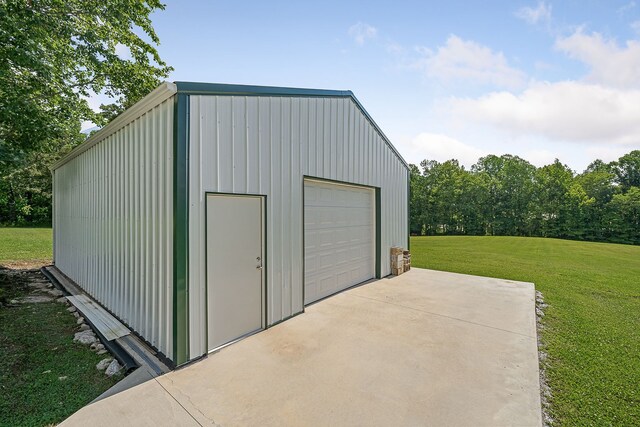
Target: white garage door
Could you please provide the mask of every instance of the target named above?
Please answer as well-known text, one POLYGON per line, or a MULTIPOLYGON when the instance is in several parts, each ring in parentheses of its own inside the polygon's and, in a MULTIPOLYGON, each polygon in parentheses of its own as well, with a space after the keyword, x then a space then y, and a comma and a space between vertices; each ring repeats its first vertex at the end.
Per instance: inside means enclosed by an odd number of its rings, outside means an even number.
POLYGON ((375 207, 373 189, 308 180, 304 181, 304 192, 305 296, 305 305, 375 277, 375 207))

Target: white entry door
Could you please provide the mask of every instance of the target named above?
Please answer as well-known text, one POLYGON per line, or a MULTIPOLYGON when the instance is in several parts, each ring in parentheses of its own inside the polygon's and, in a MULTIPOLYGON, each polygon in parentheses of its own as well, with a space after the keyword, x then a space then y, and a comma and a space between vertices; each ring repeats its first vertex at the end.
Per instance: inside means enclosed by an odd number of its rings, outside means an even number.
POLYGON ((208 350, 210 351, 264 327, 264 273, 263 198, 258 196, 212 195, 207 195, 206 206, 207 278, 208 340, 208 350))
POLYGON ((304 180, 304 268, 305 292, 304 303, 308 304, 357 284, 373 278, 375 274, 375 194, 373 189, 362 187, 330 183, 321 181, 304 180))

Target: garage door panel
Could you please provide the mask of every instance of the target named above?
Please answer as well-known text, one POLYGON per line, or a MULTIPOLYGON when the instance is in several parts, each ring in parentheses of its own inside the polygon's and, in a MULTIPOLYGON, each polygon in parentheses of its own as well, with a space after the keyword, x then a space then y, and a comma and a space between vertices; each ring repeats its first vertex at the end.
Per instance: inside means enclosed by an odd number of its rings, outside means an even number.
POLYGON ((335 264, 335 258, 333 253, 329 252, 325 252, 318 255, 320 260, 319 265, 319 269, 321 270, 325 270, 331 267, 335 264))
POLYGON ((359 243, 361 242, 365 244, 370 245, 372 241, 370 234, 372 226, 370 224, 365 226, 357 227, 353 227, 347 230, 347 234, 349 235, 349 239, 351 243, 359 243))
POLYGON ((305 256, 305 270, 309 275, 313 274, 318 271, 317 266, 317 258, 313 257, 309 257, 305 256))
POLYGON ((359 280, 366 275, 366 270, 365 266, 358 266, 360 267, 353 268, 349 271, 350 277, 350 281, 354 281, 359 280))
POLYGON ((337 279, 338 284, 337 282, 338 287, 348 286, 351 281, 351 276, 350 272, 343 272, 338 274, 337 279))
POLYGON ((334 243, 335 241, 334 246, 339 247, 343 247, 348 246, 350 242, 349 235, 350 234, 348 230, 349 229, 345 230, 341 228, 333 231, 334 243))
POLYGON ((349 262, 349 253, 350 251, 346 248, 344 249, 339 249, 335 251, 336 263, 336 265, 340 266, 342 264, 349 262))
POLYGON ((374 277, 375 273, 374 248, 375 234, 374 190, 366 188, 307 180, 304 184, 305 188, 304 196, 305 270, 305 304, 312 302, 374 277))

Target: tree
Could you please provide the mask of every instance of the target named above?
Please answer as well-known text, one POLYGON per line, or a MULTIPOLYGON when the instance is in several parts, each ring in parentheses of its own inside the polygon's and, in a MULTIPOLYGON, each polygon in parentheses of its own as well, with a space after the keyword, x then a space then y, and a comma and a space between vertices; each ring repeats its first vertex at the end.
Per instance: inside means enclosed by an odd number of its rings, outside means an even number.
POLYGON ((580 183, 574 180, 568 190, 566 196, 569 210, 566 214, 566 220, 565 224, 568 238, 583 240, 593 240, 590 220, 595 202, 595 198, 590 198, 580 183))
POLYGON ((437 210, 440 214, 441 222, 444 232, 448 234, 466 234, 465 224, 466 220, 465 214, 467 213, 464 204, 465 196, 468 191, 467 180, 468 172, 461 166, 457 160, 452 159, 442 163, 437 171, 435 188, 436 192, 441 194, 440 201, 437 206, 437 210))
POLYGON ((584 173, 597 172, 603 172, 612 173, 612 165, 604 162, 600 159, 596 159, 596 160, 589 164, 584 172, 584 173))
MULTIPOLYGON (((149 16, 154 10, 165 8, 158 0, 117 0, 105 2, 95 2, 88 0, 0 0, 0 177, 3 181, 3 187, 10 186, 5 180, 17 179, 16 171, 29 169, 33 160, 50 162, 58 152, 67 150, 82 141, 80 126, 82 121, 87 120, 102 125, 152 90, 172 70, 161 59, 153 45, 160 42, 153 28, 149 16), (113 104, 102 107, 102 113, 95 113, 89 108, 86 98, 100 92, 115 99, 113 104)), ((0 199, 0 203, 5 203, 1 222, 15 222, 17 213, 6 213, 11 206, 19 206, 18 200, 27 200, 31 196, 17 193, 22 187, 15 181, 11 191, 0 199)), ((39 188, 39 192, 46 192, 47 188, 39 188)))
POLYGON ((570 229, 571 216, 577 213, 576 209, 581 202, 578 195, 580 190, 573 188, 573 173, 569 167, 563 164, 556 158, 553 163, 540 168, 536 171, 537 197, 536 208, 542 236, 547 237, 568 237, 573 234, 570 229))
POLYGON ((623 190, 626 191, 633 187, 640 187, 640 150, 634 150, 618 159, 618 161, 611 163, 612 170, 616 176, 616 180, 623 190))
POLYGON ((609 222, 611 225, 611 241, 623 243, 640 244, 640 187, 631 187, 626 193, 614 195, 609 205, 609 222))
POLYGON ((485 182, 480 175, 469 172, 465 172, 461 177, 460 184, 461 188, 459 199, 459 214, 461 219, 463 234, 470 235, 483 235, 487 234, 487 209, 489 198, 489 192, 485 182))
POLYGON ((423 201, 423 209, 422 216, 424 223, 424 230, 426 234, 464 234, 464 220, 461 208, 461 197, 464 190, 464 176, 468 173, 458 164, 457 160, 449 160, 442 163, 424 160, 421 164, 423 171, 422 183, 423 201))
POLYGON ((615 192, 616 188, 614 184, 615 175, 611 172, 610 166, 601 162, 601 167, 591 167, 597 162, 593 162, 583 173, 577 176, 575 181, 582 188, 590 202, 583 206, 583 222, 581 226, 583 233, 583 238, 587 240, 606 240, 608 227, 605 222, 606 218, 606 206, 611 200, 615 192))
POLYGON ((431 235, 437 233, 439 226, 439 213, 437 213, 435 205, 438 201, 437 196, 434 195, 434 187, 437 180, 436 175, 436 171, 439 166, 438 161, 428 160, 424 159, 420 164, 422 171, 421 179, 417 181, 419 184, 418 189, 421 193, 421 202, 420 206, 422 210, 419 215, 422 225, 421 230, 421 234, 431 235))
POLYGON ((421 176, 416 166, 411 166, 412 211, 410 216, 412 233, 421 234, 484 234, 486 229, 482 211, 479 207, 485 205, 487 198, 487 192, 480 179, 466 170, 455 160, 450 160, 442 163, 424 160, 421 164, 423 171, 421 176))
POLYGON ((498 156, 489 155, 479 159, 477 163, 472 166, 472 172, 480 174, 484 186, 488 192, 488 201, 486 205, 487 213, 487 233, 494 235, 517 235, 522 236, 531 234, 531 220, 533 204, 535 167, 525 160, 517 156, 507 155, 498 156))
POLYGON ((412 164, 410 166, 410 197, 409 206, 410 234, 415 235, 419 235, 423 234, 425 205, 424 196, 424 188, 423 178, 418 167, 412 164))

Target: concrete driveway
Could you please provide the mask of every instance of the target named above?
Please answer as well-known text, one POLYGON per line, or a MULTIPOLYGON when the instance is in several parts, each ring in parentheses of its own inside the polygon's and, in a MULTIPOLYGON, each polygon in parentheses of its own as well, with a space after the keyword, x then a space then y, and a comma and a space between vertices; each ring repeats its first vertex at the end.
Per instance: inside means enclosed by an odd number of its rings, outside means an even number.
POLYGON ((86 407, 64 422, 64 426, 140 425, 305 426, 343 425, 350 426, 442 425, 453 426, 541 426, 541 420, 533 284, 449 273, 415 268, 401 276, 376 281, 347 291, 308 307, 305 313, 223 349, 203 360, 86 407))

